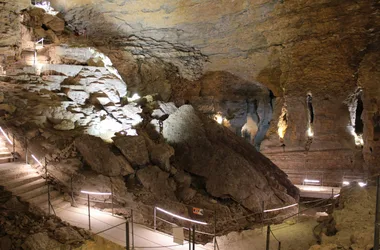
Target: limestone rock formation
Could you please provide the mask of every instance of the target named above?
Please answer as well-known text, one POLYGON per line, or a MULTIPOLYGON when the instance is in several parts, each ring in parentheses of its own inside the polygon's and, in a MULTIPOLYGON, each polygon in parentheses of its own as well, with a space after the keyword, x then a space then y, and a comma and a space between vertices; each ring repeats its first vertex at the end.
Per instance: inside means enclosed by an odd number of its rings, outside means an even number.
POLYGON ((2 250, 25 249, 35 250, 48 249, 76 249, 85 244, 85 242, 91 238, 90 233, 82 229, 70 226, 66 223, 62 222, 59 218, 50 215, 46 215, 42 210, 27 203, 21 202, 15 197, 1 189, 0 224, 0 245, 2 250))
POLYGON ((112 138, 116 147, 118 147, 126 158, 132 165, 133 166, 143 166, 149 163, 149 155, 145 141, 144 137, 140 136, 125 136, 121 137, 116 137, 112 138))
POLYGON ((127 175, 134 172, 128 161, 121 155, 117 155, 112 151, 111 146, 104 142, 102 139, 88 135, 83 135, 75 140, 75 144, 77 148, 83 157, 85 161, 89 164, 92 169, 97 172, 103 174, 107 176, 114 176, 127 175))
POLYGON ((190 106, 185 105, 181 107, 164 122, 164 136, 174 148, 176 153, 174 157, 176 167, 184 170, 190 173, 204 178, 205 188, 212 196, 219 198, 231 198, 241 204, 246 208, 252 211, 261 211, 262 205, 260 201, 264 201, 269 208, 279 203, 290 203, 297 194, 297 191, 287 179, 285 174, 279 170, 266 158, 258 153, 248 144, 239 138, 235 138, 234 134, 216 123, 199 114, 190 106), (285 195, 277 195, 283 191, 285 195))

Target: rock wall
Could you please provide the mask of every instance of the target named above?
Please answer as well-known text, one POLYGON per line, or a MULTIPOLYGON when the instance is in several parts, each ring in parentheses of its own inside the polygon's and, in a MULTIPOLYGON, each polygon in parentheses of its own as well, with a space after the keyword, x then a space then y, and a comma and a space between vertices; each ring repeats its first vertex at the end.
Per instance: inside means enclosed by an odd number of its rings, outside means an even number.
POLYGON ((340 168, 350 171, 363 171, 363 166, 358 163, 360 147, 356 148, 355 137, 350 131, 350 117, 347 99, 355 93, 360 85, 357 81, 359 65, 371 45, 378 43, 379 27, 378 3, 374 1, 347 1, 327 0, 294 2, 290 1, 218 1, 187 2, 183 1, 112 1, 73 1, 53 0, 53 4, 64 13, 67 21, 80 29, 86 28, 90 36, 107 54, 111 51, 118 59, 117 65, 123 77, 130 76, 129 71, 139 72, 138 77, 128 79, 135 86, 132 91, 154 91, 179 103, 189 102, 205 113, 231 118, 231 110, 236 119, 227 120, 227 124, 240 135, 244 119, 250 134, 246 137, 258 147, 263 139, 261 150, 282 168, 294 171, 325 171, 341 172, 340 168), (232 81, 245 91, 242 81, 264 86, 273 92, 274 104, 270 112, 266 95, 259 94, 259 90, 248 98, 244 95, 227 96, 224 92, 232 81), (320 167, 307 166, 292 168, 297 165, 299 151, 312 155, 313 160, 320 156, 327 161, 318 160, 320 167), (315 119, 312 139, 308 134, 308 107, 306 101, 307 94, 312 94, 315 119), (277 127, 282 109, 287 106, 287 128, 283 139, 278 137, 277 127), (262 116, 259 122, 255 115, 242 111, 248 106, 243 103, 247 100, 257 100, 261 110, 254 112, 262 116), (347 155, 354 156, 355 160, 347 160, 343 165, 338 161, 347 155), (125 65, 121 62, 128 57, 134 63, 125 65), (334 156, 326 151, 335 151, 334 156), (94 23, 92 16, 98 16, 94 23))
POLYGON ((0 47, 0 72, 2 75, 2 71, 5 64, 14 63, 16 58, 20 56, 22 26, 21 25, 21 18, 19 14, 23 8, 24 9, 30 6, 30 1, 26 0, 15 1, 9 0, 5 0, 0 3, 1 8, 0 11, 0 47))
POLYGON ((378 67, 380 60, 380 55, 377 45, 366 55, 361 64, 359 71, 359 77, 358 81, 363 90, 364 95, 363 96, 364 110, 362 118, 364 123, 364 132, 363 136, 364 140, 364 146, 363 153, 366 165, 371 171, 371 174, 375 174, 379 173, 378 165, 379 159, 378 160, 379 154, 377 153, 380 148, 380 118, 379 101, 380 95, 378 83, 380 79, 380 73, 378 67))

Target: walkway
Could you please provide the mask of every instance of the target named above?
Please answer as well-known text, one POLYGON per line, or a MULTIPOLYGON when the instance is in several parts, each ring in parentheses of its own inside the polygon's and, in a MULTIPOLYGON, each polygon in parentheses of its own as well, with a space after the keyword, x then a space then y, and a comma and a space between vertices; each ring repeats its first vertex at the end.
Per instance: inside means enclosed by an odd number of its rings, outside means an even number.
POLYGON ((301 197, 314 198, 329 198, 333 195, 332 194, 336 195, 340 193, 340 187, 321 186, 305 185, 294 185, 300 189, 300 195, 301 197))
MULTIPOLYGON (((179 245, 173 242, 173 237, 169 235, 162 233, 141 225, 134 224, 134 243, 135 249, 151 249, 166 250, 170 249, 177 250, 189 250, 188 242, 185 242, 185 245, 179 245)), ((126 221, 123 218, 107 213, 99 211, 100 210, 91 209, 91 232, 96 233, 102 231, 117 225, 119 226, 99 234, 101 236, 120 245, 125 246, 126 242, 126 231, 125 224, 118 225, 126 221)), ((87 229, 88 229, 88 208, 85 206, 81 206, 77 207, 72 207, 60 209, 56 212, 58 216, 72 225, 87 229)), ((201 245, 196 245, 196 249, 205 250, 211 250, 212 248, 201 245)), ((130 235, 130 243, 132 240, 132 235, 130 235)), ((132 243, 131 244, 131 250, 132 248, 132 243)))

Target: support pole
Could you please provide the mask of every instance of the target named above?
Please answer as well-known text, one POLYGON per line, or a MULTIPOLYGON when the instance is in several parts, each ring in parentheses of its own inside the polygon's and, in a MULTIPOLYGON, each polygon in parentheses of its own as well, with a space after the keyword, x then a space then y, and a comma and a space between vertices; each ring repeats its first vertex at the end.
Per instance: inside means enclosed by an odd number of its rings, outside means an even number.
POLYGON ((216 214, 216 210, 214 210, 214 238, 213 242, 214 248, 213 246, 214 250, 216 250, 216 225, 217 221, 216 214))
POLYGON ((156 232, 157 226, 156 216, 157 210, 156 212, 156 207, 154 207, 154 229, 156 232))
POLYGON ((269 250, 270 248, 270 225, 267 226, 267 230, 266 245, 266 250, 269 250))
POLYGON ((126 221, 126 250, 130 250, 129 234, 129 221, 126 221))
POLYGON ((281 250, 281 242, 282 241, 278 242, 278 250, 281 250))
POLYGON ((132 232, 132 250, 134 250, 134 218, 133 209, 131 209, 131 218, 132 226, 131 224, 132 232))
POLYGON ((266 202, 262 201, 262 208, 261 221, 261 225, 262 223, 261 228, 261 232, 263 232, 264 222, 264 217, 265 203, 266 202))
POLYGON ((89 230, 91 230, 91 226, 90 211, 90 196, 88 193, 87 197, 88 195, 87 199, 88 197, 88 218, 89 226, 89 230))
POLYGON ((189 250, 191 250, 191 243, 192 239, 191 241, 192 235, 191 234, 192 230, 190 226, 189 231, 189 250))
POLYGON ((377 182, 376 180, 377 185, 376 202, 376 208, 375 219, 374 242, 374 246, 373 250, 379 250, 379 236, 380 230, 379 226, 380 220, 380 175, 378 176, 377 177, 377 182))
POLYGON ((299 223, 300 213, 300 197, 298 200, 298 206, 297 219, 297 223, 299 223))
POLYGON ((48 195, 48 210, 49 216, 51 213, 51 209, 50 194, 50 185, 49 181, 47 181, 48 195))
POLYGON ((192 226, 193 230, 192 245, 192 250, 195 250, 195 225, 192 226))
POLYGON ((25 139, 25 146, 26 150, 25 157, 26 164, 28 164, 28 142, 26 138, 25 139))
POLYGON ((13 132, 12 136, 13 144, 12 143, 13 148, 13 152, 12 153, 13 157, 13 161, 15 161, 16 157, 15 159, 15 136, 13 132))
POLYGON ((72 203, 71 201, 71 206, 74 206, 74 201, 73 186, 73 178, 72 175, 70 179, 71 193, 71 197, 72 203))
POLYGON ((111 180, 111 202, 112 216, 114 215, 114 200, 113 189, 113 185, 111 180))

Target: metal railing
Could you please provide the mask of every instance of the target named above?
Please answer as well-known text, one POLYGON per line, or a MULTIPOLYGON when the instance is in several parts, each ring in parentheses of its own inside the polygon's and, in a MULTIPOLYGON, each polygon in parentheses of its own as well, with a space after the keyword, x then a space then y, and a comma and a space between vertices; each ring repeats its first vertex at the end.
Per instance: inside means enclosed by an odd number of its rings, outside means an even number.
MULTIPOLYGON (((38 159, 28 147, 28 141, 26 137, 24 135, 20 138, 24 140, 25 147, 24 145, 25 151, 25 162, 28 166, 29 164, 29 159, 28 155, 30 154, 30 155, 33 159, 43 170, 44 174, 42 175, 41 175, 45 180, 47 186, 48 206, 48 212, 50 215, 52 210, 55 215, 56 215, 55 209, 54 208, 51 202, 51 197, 50 188, 51 182, 50 180, 51 174, 49 174, 47 164, 48 166, 48 162, 45 156, 44 160, 44 164, 43 165, 39 159, 38 161, 38 159)), ((8 143, 11 144, 12 148, 13 161, 17 161, 16 152, 16 141, 15 133, 10 134, 9 132, 10 128, 4 124, 1 124, 0 130, 8 143), (5 127, 6 131, 3 131, 5 127)), ((21 148, 23 148, 21 142, 20 144, 21 148)), ((55 178, 53 177, 53 179, 57 179, 55 178)))

